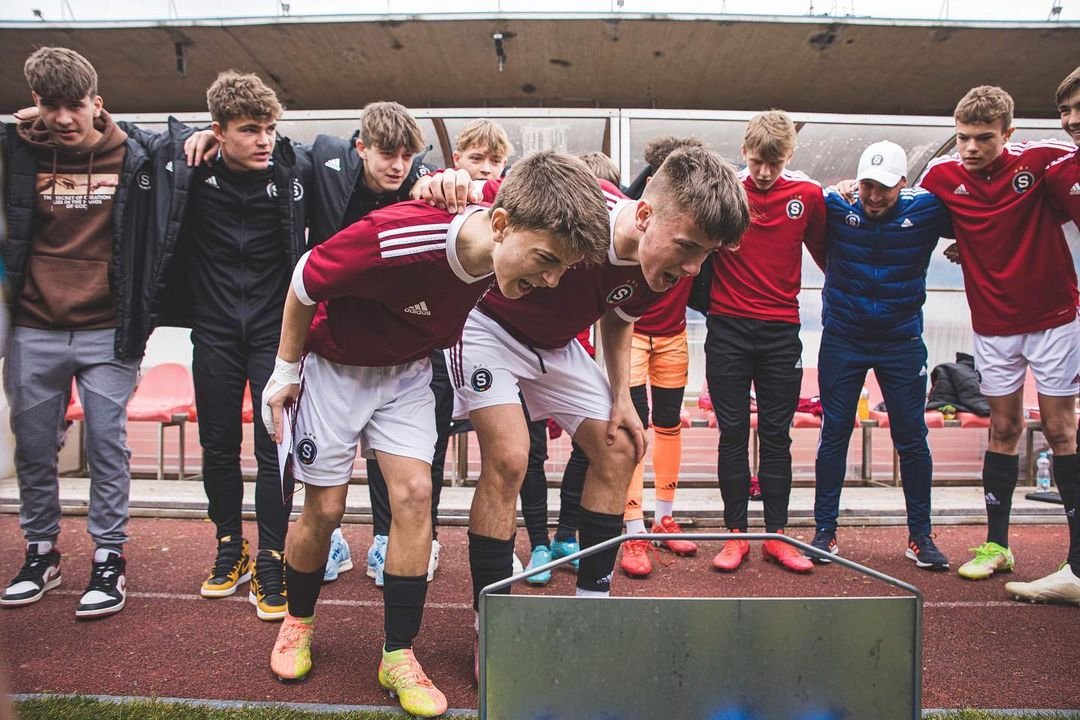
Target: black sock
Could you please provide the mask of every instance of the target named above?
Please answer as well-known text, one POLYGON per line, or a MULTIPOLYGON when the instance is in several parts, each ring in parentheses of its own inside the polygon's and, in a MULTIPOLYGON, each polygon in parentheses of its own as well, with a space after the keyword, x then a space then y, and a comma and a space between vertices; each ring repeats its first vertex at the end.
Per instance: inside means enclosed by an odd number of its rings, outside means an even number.
POLYGON ((426 574, 413 577, 399 576, 384 572, 384 624, 385 640, 384 647, 386 652, 391 652, 412 647, 412 643, 419 631, 422 619, 427 589, 427 581, 426 574))
POLYGON ((1058 490, 1064 504, 1064 508, 1068 523, 1070 540, 1068 562, 1074 574, 1080 577, 1080 513, 1077 508, 1080 501, 1080 479, 1077 474, 1080 470, 1080 463, 1076 454, 1070 455, 1053 455, 1053 471, 1058 490))
POLYGON ((1012 496, 1018 481, 1019 469, 1019 458, 1015 455, 1008 455, 987 451, 984 456, 983 477, 984 497, 988 521, 987 541, 996 543, 1007 548, 1012 496))
POLYGON ((300 572, 286 562, 285 569, 285 577, 287 592, 288 611, 290 615, 300 618, 307 618, 313 616, 325 573, 325 564, 317 570, 312 572, 300 572))
MULTIPOLYGON (((619 546, 615 544, 609 548, 582 558, 580 562, 577 583, 579 589, 591 591, 609 592, 614 567, 619 546)), ((609 514, 593 512, 583 507, 580 510, 580 545, 583 550, 592 547, 621 534, 623 521, 622 514, 609 514)))
MULTIPOLYGON (((514 538, 502 540, 479 535, 469 532, 469 558, 473 589, 473 610, 479 610, 479 592, 488 585, 511 577, 513 573, 514 538)), ((510 587, 497 591, 501 594, 510 594, 510 587)))

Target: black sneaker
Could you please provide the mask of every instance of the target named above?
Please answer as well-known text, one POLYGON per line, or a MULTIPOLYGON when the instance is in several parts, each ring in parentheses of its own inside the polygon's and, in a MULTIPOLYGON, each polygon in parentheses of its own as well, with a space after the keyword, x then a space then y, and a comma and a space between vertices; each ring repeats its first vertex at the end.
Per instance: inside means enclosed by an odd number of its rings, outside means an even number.
POLYGON ((201 597, 212 598, 224 597, 234 594, 240 585, 250 579, 251 574, 248 542, 242 538, 234 538, 228 535, 219 539, 216 560, 209 576, 201 585, 200 591, 201 597))
POLYGON ((268 621, 277 621, 284 620, 287 610, 287 601, 284 574, 284 562, 281 553, 271 550, 260 550, 254 562, 254 569, 249 586, 249 602, 255 606, 258 618, 268 621))
POLYGON ((90 619, 108 616, 116 613, 123 609, 126 599, 126 581, 125 574, 126 562, 122 555, 112 552, 107 552, 103 561, 93 562, 89 584, 74 613, 77 619, 90 619))
POLYGON ((23 566, 0 597, 0 607, 17 607, 31 604, 40 600, 47 591, 59 586, 62 582, 60 567, 61 554, 54 546, 49 552, 42 554, 38 553, 39 543, 31 543, 27 548, 23 566))
MULTIPOLYGON (((837 555, 839 551, 835 532, 827 529, 818 529, 813 539, 810 544, 825 553, 833 555, 837 555)), ((831 560, 823 556, 807 553, 806 556, 817 564, 830 564, 831 560)))
POLYGON ((946 557, 938 549, 933 541, 932 536, 927 534, 909 535, 908 547, 905 554, 907 558, 913 560, 918 568, 936 571, 944 571, 949 569, 949 563, 946 557))

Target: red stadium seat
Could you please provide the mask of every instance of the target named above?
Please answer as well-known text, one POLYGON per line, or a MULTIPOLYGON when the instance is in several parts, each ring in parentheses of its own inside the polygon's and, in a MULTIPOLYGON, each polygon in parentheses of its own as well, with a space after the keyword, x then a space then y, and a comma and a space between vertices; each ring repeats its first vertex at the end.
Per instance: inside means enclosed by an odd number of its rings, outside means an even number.
POLYGON ((155 422, 159 424, 158 441, 158 467, 157 476, 159 480, 164 478, 164 427, 177 426, 179 435, 179 478, 184 479, 185 424, 196 416, 193 380, 189 367, 176 363, 165 363, 149 369, 142 378, 128 405, 128 422, 155 422))

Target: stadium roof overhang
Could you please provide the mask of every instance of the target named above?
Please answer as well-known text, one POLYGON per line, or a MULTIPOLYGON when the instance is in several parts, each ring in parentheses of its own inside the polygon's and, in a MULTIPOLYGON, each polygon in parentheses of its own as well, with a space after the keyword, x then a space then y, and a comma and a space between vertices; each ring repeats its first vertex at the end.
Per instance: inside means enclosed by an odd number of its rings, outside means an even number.
POLYGON ((667 108, 747 110, 775 107, 808 112, 949 115, 957 99, 974 84, 997 84, 1012 92, 1019 116, 1052 116, 1056 84, 1080 62, 1080 23, 915 22, 813 17, 774 18, 735 16, 478 14, 360 16, 111 23, 0 23, 0 97, 5 113, 28 103, 29 94, 19 68, 35 46, 64 45, 84 53, 97 66, 107 107, 120 112, 205 111, 205 90, 218 71, 232 67, 261 74, 291 109, 355 108, 375 99, 394 99, 413 107, 494 107, 509 106, 667 108), (505 65, 500 73, 494 33, 501 33, 505 65))

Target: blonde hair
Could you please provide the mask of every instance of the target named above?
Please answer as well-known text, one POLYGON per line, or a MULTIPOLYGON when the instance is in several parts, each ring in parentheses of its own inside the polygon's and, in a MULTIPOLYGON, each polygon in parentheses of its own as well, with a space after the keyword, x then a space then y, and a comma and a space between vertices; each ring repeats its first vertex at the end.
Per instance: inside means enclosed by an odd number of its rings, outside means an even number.
POLYGON ((750 210, 745 190, 733 167, 717 153, 702 147, 674 150, 664 161, 644 190, 642 199, 648 201, 659 216, 668 217, 676 215, 688 216, 710 241, 729 249, 736 249, 750 222, 750 210))
POLYGON ((457 152, 463 152, 470 148, 475 147, 483 149, 487 153, 505 159, 513 155, 514 149, 504 128, 492 120, 481 118, 468 122, 457 137, 457 152))
POLYGON ((789 157, 795 148, 797 131, 793 122, 788 114, 781 110, 770 110, 758 114, 751 118, 744 133, 743 144, 746 151, 756 153, 766 162, 779 162, 789 157))
POLYGON ((1060 83, 1056 91, 1055 98, 1055 104, 1059 106, 1068 101, 1080 88, 1080 67, 1077 67, 1060 83))
POLYGON ((574 257, 581 257, 588 263, 602 263, 606 257, 610 238, 609 214, 606 202, 596 179, 582 160, 571 155, 542 150, 518 161, 500 185, 492 209, 504 208, 508 215, 508 224, 515 229, 548 233, 558 238, 564 250, 574 257))
POLYGON ((255 74, 240 73, 236 70, 228 70, 220 73, 206 92, 207 103, 212 119, 223 126, 236 119, 247 118, 259 121, 275 121, 281 117, 284 109, 278 100, 274 91, 270 88, 255 74))
POLYGON ((621 176, 619 171, 609 156, 602 152, 596 151, 580 154, 579 157, 588 167, 593 174, 597 178, 605 180, 617 186, 620 184, 621 176))
POLYGON ((365 146, 374 146, 387 151, 394 151, 404 149, 413 154, 420 152, 424 146, 422 133, 416 121, 404 106, 395 102, 372 102, 362 109, 360 137, 365 146))
POLYGON ((58 100, 77 101, 87 97, 95 97, 98 93, 98 78, 95 68, 84 56, 70 49, 62 47, 41 47, 29 56, 24 64, 24 76, 31 90, 40 97, 58 100))
POLYGON ((967 124, 992 124, 1000 121, 1003 125, 1003 130, 1008 130, 1012 125, 1014 109, 1014 102, 1010 95, 1000 87, 984 85, 970 89, 958 103, 954 111, 954 118, 957 122, 967 124))

